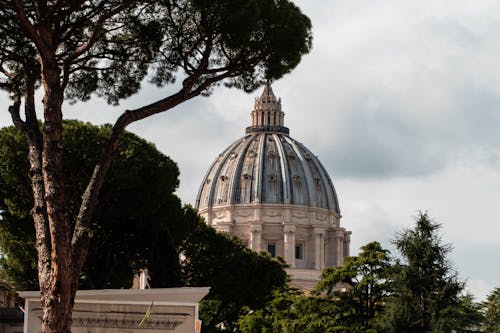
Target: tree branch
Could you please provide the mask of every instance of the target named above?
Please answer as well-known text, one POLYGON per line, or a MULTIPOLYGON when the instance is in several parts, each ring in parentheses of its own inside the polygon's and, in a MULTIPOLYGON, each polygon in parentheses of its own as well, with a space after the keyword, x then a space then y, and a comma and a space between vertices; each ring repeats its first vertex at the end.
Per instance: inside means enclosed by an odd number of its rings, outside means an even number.
POLYGON ((19 0, 12 0, 16 14, 16 18, 17 17, 23 31, 35 44, 40 52, 41 56, 46 57, 44 58, 51 59, 51 53, 48 47, 43 40, 27 17, 24 8, 21 4, 19 0))
POLYGON ((26 126, 25 122, 21 119, 20 114, 20 110, 21 100, 18 94, 15 95, 13 105, 9 106, 8 110, 11 115, 12 120, 14 125, 23 133, 26 133, 26 126))
POLYGON ((92 31, 88 40, 79 47, 71 54, 67 56, 63 64, 63 75, 62 88, 67 86, 70 74, 70 68, 74 61, 76 59, 80 56, 86 52, 98 41, 100 36, 103 32, 103 26, 107 19, 113 16, 130 7, 137 0, 128 0, 124 1, 119 5, 105 13, 100 16, 95 23, 92 31))
POLYGON ((70 65, 72 61, 87 51, 94 45, 101 33, 102 28, 107 19, 117 14, 131 6, 137 0, 129 0, 121 2, 121 4, 105 13, 99 17, 95 24, 90 36, 88 40, 84 43, 70 55, 69 55, 64 63, 65 67, 66 66, 70 65))

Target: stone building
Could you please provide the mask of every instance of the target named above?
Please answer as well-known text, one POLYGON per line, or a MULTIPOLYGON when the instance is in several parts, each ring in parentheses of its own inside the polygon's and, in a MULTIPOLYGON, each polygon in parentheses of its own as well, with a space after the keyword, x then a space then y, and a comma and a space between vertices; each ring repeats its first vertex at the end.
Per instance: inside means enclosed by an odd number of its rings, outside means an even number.
POLYGON ((292 277, 292 282, 303 289, 311 289, 318 279, 322 269, 328 266, 342 266, 344 257, 349 256, 350 232, 341 227, 340 222, 341 215, 337 196, 332 182, 327 172, 316 156, 302 144, 289 136, 289 129, 284 126, 284 113, 281 106, 281 99, 276 98, 270 86, 266 85, 261 96, 255 99, 254 109, 251 113, 251 125, 246 130, 246 135, 236 141, 217 157, 206 174, 198 193, 195 205, 208 224, 220 231, 227 232, 240 238, 244 244, 256 251, 267 251, 273 256, 282 256, 291 267, 287 270, 292 277))

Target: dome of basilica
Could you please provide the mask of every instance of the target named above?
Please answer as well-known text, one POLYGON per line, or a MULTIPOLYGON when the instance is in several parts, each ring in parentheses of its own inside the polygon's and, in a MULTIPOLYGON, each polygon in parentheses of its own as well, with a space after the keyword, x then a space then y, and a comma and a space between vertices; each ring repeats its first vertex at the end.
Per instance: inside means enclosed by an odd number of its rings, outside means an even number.
POLYGON ((233 143, 222 153, 218 156, 208 171, 201 186, 196 203, 197 208, 201 211, 211 207, 246 204, 273 204, 307 206, 323 208, 340 214, 337 196, 332 182, 325 169, 316 156, 302 144, 290 137, 288 128, 283 126, 284 113, 281 109, 281 101, 274 96, 271 86, 267 85, 261 97, 256 99, 255 108, 252 114, 252 125, 246 129, 246 135, 233 143))
POLYGON ((261 96, 255 99, 254 109, 251 113, 251 126, 247 127, 245 136, 235 141, 223 152, 219 154, 206 173, 196 199, 195 206, 207 223, 219 231, 226 232, 239 238, 247 246, 256 251, 266 251, 272 256, 281 256, 289 265, 287 271, 292 277, 292 283, 299 288, 311 289, 318 280, 322 269, 328 266, 342 266, 344 258, 349 255, 350 237, 351 233, 340 226, 340 209, 334 186, 326 170, 315 155, 302 144, 289 136, 289 129, 284 126, 284 113, 281 106, 281 100, 276 97, 268 83, 261 96))

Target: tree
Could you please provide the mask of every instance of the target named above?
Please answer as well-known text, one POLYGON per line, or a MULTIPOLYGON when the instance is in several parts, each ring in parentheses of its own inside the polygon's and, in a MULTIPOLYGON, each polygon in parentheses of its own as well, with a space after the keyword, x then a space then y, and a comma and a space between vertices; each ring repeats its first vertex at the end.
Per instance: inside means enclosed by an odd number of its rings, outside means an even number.
POLYGON ((81 270, 85 261, 94 227, 94 215, 98 207, 98 197, 123 132, 130 123, 170 109, 183 102, 201 94, 208 94, 213 86, 220 83, 250 91, 267 80, 277 79, 294 68, 311 47, 310 22, 293 3, 286 0, 218 0, 214 1, 196 0, 169 1, 105 0, 72 1, 60 0, 27 2, 16 0, 0 0, 0 59, 1 87, 12 93, 13 103, 9 108, 13 122, 23 133, 29 146, 28 156, 34 205, 31 211, 35 226, 42 308, 42 332, 70 332, 71 310, 81 270), (77 218, 72 222, 68 211, 69 199, 65 194, 64 159, 62 135, 63 103, 65 96, 72 100, 87 100, 94 92, 112 103, 138 92, 141 80, 152 72, 151 81, 160 86, 174 82, 175 77, 183 77, 182 85, 176 93, 134 110, 126 110, 115 123, 82 197, 77 218), (34 92, 38 84, 43 88, 43 129, 39 129, 34 100, 34 92), (19 114, 24 100, 24 118, 19 114))
POLYGON ((483 320, 483 317, 480 310, 481 306, 475 302, 471 294, 467 294, 458 296, 458 304, 454 306, 450 306, 443 310, 439 320, 433 329, 434 332, 446 332, 469 333, 477 333, 482 332, 481 328, 481 324, 483 320))
MULTIPOLYGON (((175 163, 161 153, 151 144, 130 133, 125 133, 117 152, 118 156, 104 184, 99 199, 101 204, 94 218, 98 229, 91 243, 89 255, 80 280, 80 288, 122 288, 131 286, 133 276, 136 271, 152 264, 152 260, 161 261, 164 266, 171 267, 172 275, 162 274, 162 279, 167 286, 181 284, 178 263, 178 245, 188 232, 180 202, 173 192, 177 189, 179 172, 175 163), (161 257, 155 254, 162 252, 161 257), (161 242, 156 237, 162 237, 161 242)), ((26 159, 27 147, 20 131, 13 127, 0 129, 0 250, 4 255, 0 263, 3 278, 18 290, 32 290, 38 288, 35 241, 35 230, 29 214, 33 203, 28 173, 29 165, 26 159)), ((98 154, 110 131, 109 125, 99 127, 75 121, 65 121, 63 138, 65 151, 64 170, 66 179, 71 180, 65 183, 69 214, 74 218, 82 201, 80 195, 89 179, 98 154)))
POLYGON ((362 247, 359 255, 345 258, 343 267, 329 267, 324 270, 319 281, 312 294, 307 296, 292 289, 286 290, 276 293, 271 301, 263 308, 243 316, 238 323, 242 332, 246 333, 269 332, 303 332, 307 333, 340 332, 372 332, 371 320, 382 310, 382 305, 387 292, 387 277, 390 266, 389 252, 381 247, 378 242, 372 242, 362 247))
POLYGON ((496 288, 487 296, 487 300, 483 303, 484 315, 484 324, 485 332, 490 333, 500 333, 500 288, 496 288))
MULTIPOLYGON (((216 233, 214 229, 207 226, 191 207, 180 207, 180 200, 172 193, 178 185, 178 171, 176 165, 150 144, 130 133, 125 133, 118 150, 118 156, 103 187, 100 198, 101 204, 95 216, 98 231, 92 241, 88 258, 81 275, 80 286, 84 288, 122 288, 131 286, 133 273, 142 268, 148 268, 152 287, 187 286, 212 286, 208 300, 201 304, 201 314, 207 331, 218 331, 216 325, 222 323, 227 327, 233 327, 243 308, 256 309, 261 308, 275 289, 285 288, 286 274, 280 264, 267 255, 254 253, 242 245, 240 241, 227 235, 216 233), (178 258, 181 253, 184 260, 181 265, 178 258)), ((24 157, 27 148, 20 132, 14 127, 0 129, 0 217, 0 248, 3 254, 0 273, 18 288, 37 288, 37 280, 34 243, 35 231, 29 220, 29 210, 32 205, 27 170, 29 166, 24 157)), ((66 189, 72 207, 71 214, 77 214, 81 190, 90 176, 97 151, 103 143, 110 129, 108 125, 99 127, 74 121, 64 121, 65 170, 67 179, 71 179, 66 189)))
POLYGON ((320 280, 314 290, 317 295, 324 295, 337 302, 339 308, 343 309, 343 312, 349 314, 342 319, 352 327, 357 327, 361 330, 365 330, 372 327, 371 321, 376 315, 382 311, 385 298, 390 291, 389 286, 389 275, 391 264, 388 250, 383 249, 379 242, 375 241, 362 246, 358 256, 353 256, 345 258, 343 267, 329 267, 324 270, 320 280))
POLYGON ((239 321, 239 327, 242 333, 293 333, 297 332, 306 333, 361 332, 339 320, 342 312, 337 303, 327 297, 321 296, 306 296, 296 292, 290 291, 284 292, 276 293, 271 301, 263 308, 241 317, 239 321))
POLYGON ((203 322, 203 332, 233 332, 236 327, 239 316, 250 311, 254 311, 263 307, 271 299, 273 291, 284 289, 287 281, 287 276, 282 267, 283 263, 273 259, 266 253, 256 253, 242 244, 240 240, 227 234, 217 232, 206 224, 193 210, 191 214, 197 222, 194 226, 181 246, 181 252, 184 259, 181 266, 183 278, 187 286, 211 286, 210 293, 200 305, 200 315, 203 322))
POLYGON ((457 274, 452 268, 447 257, 451 250, 451 246, 442 243, 438 233, 440 225, 432 221, 427 214, 420 212, 416 219, 416 226, 412 229, 407 229, 400 233, 394 242, 401 256, 400 261, 395 265, 394 284, 394 293, 388 301, 388 308, 380 323, 385 332, 449 332, 454 329, 462 329, 463 322, 457 325, 458 321, 454 320, 459 313, 462 305, 460 295, 465 284, 457 279, 457 274))
MULTIPOLYGON (((205 224, 191 207, 181 207, 179 199, 173 194, 178 184, 178 170, 175 163, 156 150, 155 146, 126 131, 117 151, 118 155, 103 186, 100 198, 101 205, 95 215, 98 231, 92 240, 87 261, 81 275, 80 284, 81 288, 127 288, 131 286, 133 276, 139 269, 147 268, 150 274, 152 287, 189 286, 212 286, 208 300, 201 304, 201 315, 205 323, 204 331, 218 331, 216 325, 222 323, 232 328, 243 309, 260 309, 275 289, 285 288, 286 274, 280 264, 267 255, 254 253, 242 245, 240 241, 227 235, 217 233, 205 224), (179 259, 181 252, 184 259, 181 266, 179 259)), ((21 133, 14 127, 0 129, 0 249, 4 256, 0 262, 0 275, 17 288, 29 289, 38 286, 36 267, 35 231, 29 219, 29 211, 32 201, 27 170, 29 166, 24 157, 27 149, 21 133)), ((96 126, 76 121, 64 121, 65 173, 68 181, 66 190, 71 204, 70 214, 76 215, 81 200, 78 196, 91 174, 96 155, 110 130, 109 126, 96 126)))

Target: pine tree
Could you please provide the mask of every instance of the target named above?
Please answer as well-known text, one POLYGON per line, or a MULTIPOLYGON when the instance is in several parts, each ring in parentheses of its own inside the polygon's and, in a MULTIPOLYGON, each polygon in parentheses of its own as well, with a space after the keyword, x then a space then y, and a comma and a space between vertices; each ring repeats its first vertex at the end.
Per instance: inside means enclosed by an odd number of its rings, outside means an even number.
POLYGON ((462 304, 460 296, 465 284, 457 278, 457 274, 448 259, 451 249, 451 245, 443 243, 438 232, 441 226, 430 219, 427 213, 419 212, 414 229, 407 229, 400 233, 394 242, 401 257, 395 266, 394 280, 394 293, 389 301, 387 310, 381 321, 381 325, 386 332, 409 333, 440 332, 449 332, 449 329, 454 329, 453 318, 462 304))

